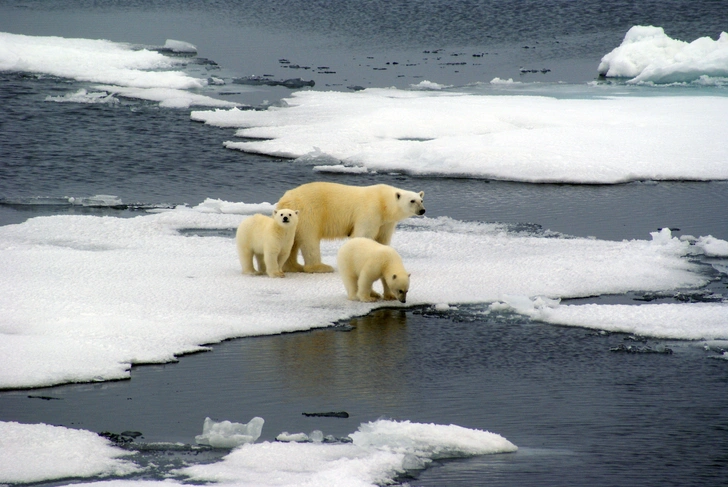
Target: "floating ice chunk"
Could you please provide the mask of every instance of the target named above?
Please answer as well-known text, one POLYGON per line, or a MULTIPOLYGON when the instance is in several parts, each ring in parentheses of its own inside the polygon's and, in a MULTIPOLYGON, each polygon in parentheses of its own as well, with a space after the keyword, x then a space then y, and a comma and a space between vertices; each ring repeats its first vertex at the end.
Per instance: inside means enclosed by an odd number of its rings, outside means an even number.
POLYGON ((171 51, 181 53, 197 53, 197 48, 193 44, 183 41, 168 39, 165 43, 164 48, 171 51))
POLYGON ((98 103, 105 104, 115 104, 119 103, 119 100, 111 94, 105 91, 95 92, 89 92, 85 89, 79 89, 77 92, 71 93, 61 96, 47 96, 44 101, 64 103, 79 103, 94 104, 98 103))
POLYGON ((354 445, 365 448, 380 448, 402 453, 408 453, 429 459, 453 458, 516 451, 518 447, 500 435, 485 431, 465 428, 455 425, 446 425, 415 423, 406 421, 379 420, 360 425, 357 432, 350 434, 354 445))
POLYGON ((436 91, 445 89, 451 86, 449 85, 445 85, 433 82, 427 80, 423 80, 416 84, 411 84, 409 88, 416 90, 431 90, 436 91))
POLYGON ((512 452, 518 448, 500 435, 451 425, 425 424, 380 420, 362 425, 358 431, 350 435, 354 443, 326 443, 268 442, 245 445, 233 451, 220 462, 207 465, 197 465, 179 470, 179 474, 188 476, 191 481, 210 481, 241 485, 270 486, 294 486, 339 487, 343 486, 370 487, 393 484, 396 477, 412 469, 420 469, 426 466, 434 459, 512 452))
POLYGON ((180 89, 160 87, 148 88, 128 87, 105 85, 100 85, 95 88, 107 91, 113 95, 129 98, 159 102, 160 106, 168 108, 188 108, 192 106, 211 107, 235 107, 241 105, 237 103, 218 99, 180 89))
POLYGON ((167 88, 182 89, 203 88, 207 81, 191 77, 175 69, 186 63, 184 59, 169 57, 157 52, 145 49, 137 50, 128 44, 111 42, 107 40, 75 39, 56 37, 39 37, 4 33, 0 33, 0 71, 12 71, 50 74, 56 76, 91 82, 141 88, 167 88))
POLYGON ((274 212, 275 205, 265 202, 257 204, 251 204, 230 202, 218 199, 207 198, 201 203, 192 209, 204 213, 234 214, 247 215, 251 215, 257 213, 261 213, 268 214, 274 212))
POLYGON ((647 82, 660 83, 688 82, 700 79, 704 76, 715 77, 728 77, 728 33, 722 32, 717 41, 707 37, 702 37, 690 43, 673 39, 666 35, 662 27, 646 26, 634 26, 627 32, 621 45, 603 57, 598 68, 599 75, 610 77, 630 77, 629 83, 647 82))
POLYGON ((309 436, 304 433, 295 433, 291 434, 286 431, 281 433, 276 437, 276 441, 283 442, 295 442, 300 443, 309 442, 310 440, 309 436))
POLYGON ((490 82, 490 84, 495 85, 505 85, 518 84, 522 84, 522 82, 516 82, 511 78, 505 80, 498 77, 494 77, 490 82))
POLYGON ((217 422, 208 417, 204 421, 202 435, 195 436, 195 439, 198 444, 209 445, 216 448, 234 448, 241 445, 249 443, 253 443, 260 437, 264 423, 264 419, 259 417, 252 418, 249 423, 245 424, 227 421, 217 422))
POLYGON ((283 442, 308 443, 306 442, 321 443, 324 441, 324 435, 322 431, 318 430, 314 430, 308 435, 304 433, 296 433, 292 434, 287 432, 282 432, 276 437, 276 441, 283 442))
POLYGON ((14 422, 0 422, 0 483, 30 483, 57 479, 114 475, 121 476, 137 472, 142 469, 124 458, 134 454, 111 445, 109 441, 92 432, 42 424, 22 424, 14 422))
POLYGON ((695 246, 701 248, 705 254, 710 257, 728 257, 728 241, 717 239, 711 235, 699 237, 695 243, 695 246))

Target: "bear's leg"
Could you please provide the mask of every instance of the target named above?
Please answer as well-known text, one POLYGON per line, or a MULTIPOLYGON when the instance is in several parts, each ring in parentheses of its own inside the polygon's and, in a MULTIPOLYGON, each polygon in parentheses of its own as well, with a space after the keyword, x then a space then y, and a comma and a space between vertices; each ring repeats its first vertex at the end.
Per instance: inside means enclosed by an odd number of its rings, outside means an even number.
POLYGON ((376 241, 380 243, 385 245, 389 245, 396 226, 396 222, 391 223, 385 223, 379 228, 378 233, 375 238, 376 241))
POLYGON ((382 276, 381 281, 383 288, 383 299, 386 300, 396 300, 397 298, 391 291, 391 290, 387 284, 385 278, 383 277, 382 276))
POLYGON ((326 273, 334 271, 333 267, 322 263, 320 253, 320 240, 313 238, 301 242, 300 245, 304 260, 304 267, 303 265, 304 272, 311 273, 326 273))
POLYGON ((278 251, 277 247, 272 249, 265 249, 264 260, 267 273, 269 277, 284 277, 284 273, 280 269, 278 265, 278 251))
POLYGON ((349 272, 340 268, 341 277, 345 287, 347 294, 348 299, 353 301, 357 300, 357 276, 354 272, 349 272))
POLYGON ((357 294, 358 299, 363 302, 369 302, 376 301, 381 296, 372 289, 373 282, 377 279, 365 271, 360 274, 358 279, 357 286, 358 287, 357 294))
POLYGON ((285 272, 304 272, 304 267, 297 262, 297 259, 299 247, 298 241, 294 240, 294 243, 282 269, 285 272))
POLYGON ((255 258, 257 263, 258 268, 257 272, 254 273, 257 275, 262 275, 266 273, 266 265, 265 263, 263 254, 255 254, 255 258))
POLYGON ((240 246, 238 247, 239 253, 239 258, 243 274, 255 274, 255 270, 253 264, 253 253, 250 249, 240 246))

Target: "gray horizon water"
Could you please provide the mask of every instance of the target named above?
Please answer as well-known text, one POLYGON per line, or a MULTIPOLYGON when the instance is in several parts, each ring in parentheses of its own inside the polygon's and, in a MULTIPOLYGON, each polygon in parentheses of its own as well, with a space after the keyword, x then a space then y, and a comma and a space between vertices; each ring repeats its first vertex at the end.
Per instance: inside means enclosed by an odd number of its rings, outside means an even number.
MULTIPOLYGON (((655 340, 531 322, 515 314, 485 315, 483 307, 467 306, 443 313, 427 308, 380 310, 330 329, 227 341, 171 364, 134 366, 131 380, 0 392, 0 420, 57 424, 99 432, 140 431, 137 446, 157 441, 193 444, 206 416, 243 423, 258 415, 266 420, 262 439, 270 440, 283 431, 348 435, 362 423, 382 417, 485 429, 502 435, 521 448, 517 453, 441 462, 405 481, 414 486, 507 485, 724 485, 728 483, 728 370, 715 349, 700 342, 655 340), (301 413, 346 410, 351 418, 309 418, 301 413), (620 345, 631 345, 643 353, 619 352, 620 345)), ((678 235, 709 235, 728 240, 728 182, 639 182, 615 185, 557 185, 389 174, 349 175, 318 174, 300 163, 224 149, 221 144, 235 133, 189 121, 189 110, 165 109, 148 102, 124 100, 116 106, 44 102, 45 98, 73 92, 85 84, 52 78, 0 72, 0 225, 17 223, 36 216, 68 213, 133 217, 149 208, 201 202, 207 197, 249 203, 274 202, 287 188, 316 179, 358 184, 387 183, 426 193, 427 215, 543 228, 569 235, 607 239, 649 239, 649 233, 667 225, 678 235), (112 194, 123 202, 118 208, 71 205, 65 197, 84 198, 112 194)), ((275 78, 316 79, 316 89, 346 90, 349 85, 406 87, 424 80, 462 86, 499 77, 540 84, 536 89, 559 94, 559 81, 580 85, 595 80, 599 58, 618 45, 632 24, 659 24, 672 38, 688 40, 725 31, 728 15, 717 1, 532 2, 526 10, 520 2, 372 2, 218 1, 195 10, 183 1, 24 1, 0 2, 0 31, 34 35, 99 38, 145 45, 162 45, 167 38, 191 42, 223 71, 239 76, 270 74, 275 78), (333 73, 286 69, 280 58, 302 65, 328 66, 333 73), (520 68, 551 71, 521 74, 520 68)), ((148 476, 159 479, 181 461, 212 461, 225 453, 217 451, 196 456, 165 450, 141 455, 163 465, 148 476)), ((226 98, 257 106, 286 96, 291 90, 272 87, 249 92, 241 86, 226 98)), ((591 297, 598 302, 633 302, 639 295, 591 297)), ((724 276, 711 284, 715 293, 728 293, 724 276)), ((637 96, 650 96, 653 89, 627 88, 637 96)))

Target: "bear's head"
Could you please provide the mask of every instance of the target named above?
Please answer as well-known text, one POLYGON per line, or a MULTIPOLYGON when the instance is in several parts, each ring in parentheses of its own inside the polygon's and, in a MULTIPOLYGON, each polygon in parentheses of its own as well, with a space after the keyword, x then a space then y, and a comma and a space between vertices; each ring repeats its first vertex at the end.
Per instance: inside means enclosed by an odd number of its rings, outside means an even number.
POLYGON ((281 226, 286 227, 290 226, 295 228, 298 222, 299 210, 280 209, 273 212, 273 217, 277 224, 281 226))
POLYGON ((385 276, 386 281, 389 288, 392 293, 401 303, 406 303, 406 299, 409 288, 410 279, 410 275, 405 273, 405 274, 399 273, 401 274, 393 274, 385 276))
POLYGON ((401 212, 408 216, 417 215, 423 215, 425 212, 425 208, 423 203, 424 191, 416 192, 401 190, 397 190, 396 193, 397 203, 401 212))

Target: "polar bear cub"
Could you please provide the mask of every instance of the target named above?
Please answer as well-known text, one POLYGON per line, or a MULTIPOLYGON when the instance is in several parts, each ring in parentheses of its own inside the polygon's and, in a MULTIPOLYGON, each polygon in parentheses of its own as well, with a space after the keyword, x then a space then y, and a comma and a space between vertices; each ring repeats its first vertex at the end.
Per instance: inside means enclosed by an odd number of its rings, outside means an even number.
POLYGON ((424 191, 414 192, 383 184, 368 186, 352 186, 327 182, 312 182, 297 187, 286 192, 277 203, 277 208, 290 208, 300 210, 300 219, 291 253, 285 265, 284 271, 299 272, 333 272, 333 268, 321 262, 320 243, 321 239, 340 239, 350 237, 367 237, 385 245, 389 244, 397 222, 415 215, 422 215, 426 212, 423 203, 424 191), (297 256, 299 248, 303 256, 304 265, 297 263, 297 256))
POLYGON ((284 277, 283 265, 288 258, 292 248, 296 229, 298 222, 298 211, 286 209, 279 209, 274 212, 272 217, 260 214, 254 215, 244 220, 239 226, 236 233, 236 243, 243 274, 261 274, 266 273, 271 277, 284 277), (258 265, 258 270, 256 273, 253 263, 254 257, 258 265))
POLYGON ((396 299, 405 304, 409 287, 410 278, 403 265, 401 257, 393 248, 370 239, 358 237, 349 240, 340 248, 337 258, 338 269, 350 300, 359 300, 365 302, 375 301, 381 297, 386 300, 396 299), (381 280, 383 288, 383 297, 373 290, 372 286, 375 280, 381 280))

